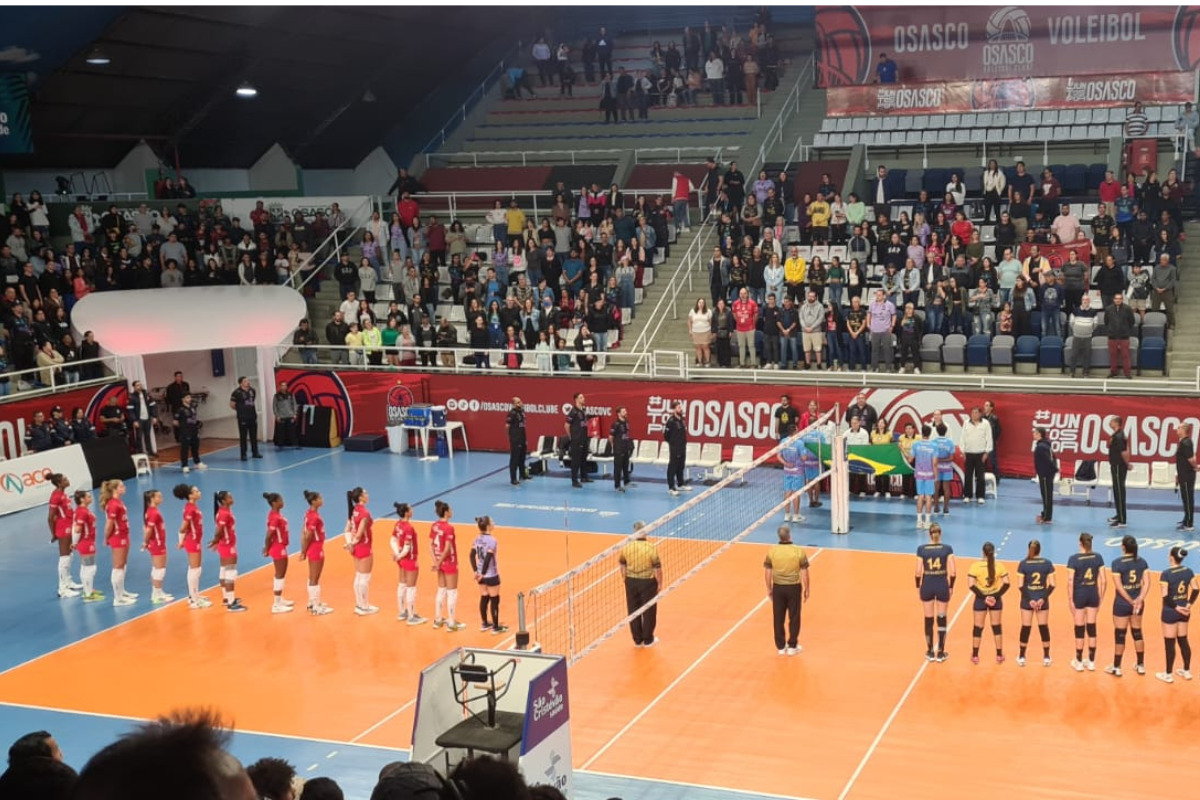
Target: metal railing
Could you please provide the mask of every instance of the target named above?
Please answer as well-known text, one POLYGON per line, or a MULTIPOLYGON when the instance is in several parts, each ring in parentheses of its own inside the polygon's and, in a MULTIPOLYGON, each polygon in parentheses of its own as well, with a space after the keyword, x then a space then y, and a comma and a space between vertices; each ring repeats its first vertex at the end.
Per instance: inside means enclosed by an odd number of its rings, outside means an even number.
MULTIPOLYGON (((760 166, 765 163, 772 148, 783 139, 785 126, 792 116, 799 113, 800 106, 806 79, 811 84, 815 60, 815 55, 810 55, 799 71, 790 89, 784 99, 778 114, 765 134, 759 149, 758 163, 760 166)), ((757 168, 749 173, 756 174, 757 168)))
MULTIPOLYGON (((510 150, 442 153, 438 152, 424 153, 426 169, 432 167, 436 161, 448 166, 469 164, 474 167, 485 166, 513 165, 517 161, 523 166, 548 163, 557 164, 567 159, 572 166, 581 163, 594 163, 598 156, 602 163, 616 160, 629 150, 620 148, 606 149, 592 149, 548 150, 510 150)), ((635 164, 652 163, 701 163, 712 154, 720 161, 721 155, 731 151, 736 157, 737 146, 713 148, 709 146, 685 146, 681 147, 657 147, 637 148, 633 150, 635 164), (698 159, 694 162, 683 162, 684 154, 695 155, 698 159)))
POLYGON ((287 283, 299 292, 329 264, 339 262, 343 248, 348 248, 358 233, 364 229, 372 213, 376 208, 376 199, 368 197, 357 207, 320 243, 315 247, 309 257, 288 278, 287 283), (316 266, 312 266, 313 260, 322 252, 326 253, 316 266), (353 224, 355 218, 364 219, 363 223, 353 224))
MULTIPOLYGON (((539 223, 544 215, 549 215, 553 208, 551 192, 541 189, 523 190, 467 191, 421 193, 415 198, 420 205, 420 212, 423 217, 429 214, 448 214, 451 220, 458 219, 460 214, 485 216, 491 209, 495 200, 515 200, 526 213, 532 212, 531 218, 539 223), (478 205, 471 205, 472 200, 481 201, 478 205)), ((627 189, 622 192, 628 203, 623 209, 630 211, 637 196, 645 195, 648 199, 659 195, 672 196, 672 187, 644 189, 627 189)), ((383 212, 381 216, 388 218, 392 212, 386 198, 376 198, 383 212)), ((576 220, 576 208, 570 208, 571 219, 576 220)))
MULTIPOLYGON (((518 351, 522 364, 516 369, 504 367, 504 358, 511 354, 507 350, 495 348, 477 349, 460 342, 453 347, 431 347, 403 346, 385 347, 316 345, 309 348, 317 357, 316 363, 304 360, 300 347, 291 346, 276 358, 277 365, 294 366, 328 370, 345 369, 380 372, 413 371, 455 374, 487 373, 558 374, 569 372, 574 376, 610 372, 633 376, 645 362, 637 354, 624 350, 584 353, 571 348, 544 353, 526 349, 518 351), (401 365, 386 363, 371 364, 370 354, 374 353, 386 358, 388 350, 397 350, 399 357, 410 357, 418 362, 401 365), (591 354, 595 357, 593 373, 580 369, 577 358, 591 354), (480 369, 475 362, 476 352, 487 355, 489 366, 480 369), (335 353, 345 353, 349 363, 332 363, 335 353), (567 369, 556 368, 557 357, 567 357, 567 369), (431 364, 419 364, 422 352, 433 356, 431 364), (539 364, 539 356, 550 356, 550 368, 539 364), (320 360, 320 353, 328 354, 329 360, 320 360)), ((647 371, 642 377, 651 376, 647 371)))
POLYGON ((63 364, 6 372, 0 376, 8 380, 9 393, 0 397, 0 402, 16 399, 26 399, 79 387, 91 386, 111 381, 115 377, 121 377, 119 359, 113 356, 103 356, 99 358, 67 362, 63 364), (89 366, 100 366, 102 370, 108 370, 101 376, 84 380, 81 375, 89 366), (75 379, 68 378, 69 373, 75 373, 80 376, 75 379), (42 377, 50 378, 48 383, 43 382, 42 377), (50 375, 43 375, 48 371, 50 375))
POLYGON ((420 152, 427 155, 438 147, 444 146, 449 135, 461 124, 465 121, 470 111, 484 98, 503 75, 506 69, 506 61, 512 62, 521 45, 519 41, 513 51, 493 67, 480 83, 462 103, 459 110, 453 114, 436 134, 423 146, 420 152))

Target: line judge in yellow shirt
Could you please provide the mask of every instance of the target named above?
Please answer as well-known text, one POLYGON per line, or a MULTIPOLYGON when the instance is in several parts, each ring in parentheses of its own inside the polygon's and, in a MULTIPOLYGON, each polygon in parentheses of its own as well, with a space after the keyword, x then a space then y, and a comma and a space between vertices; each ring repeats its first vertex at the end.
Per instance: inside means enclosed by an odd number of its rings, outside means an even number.
POLYGON ((778 530, 779 543, 770 548, 764 561, 767 596, 772 600, 775 645, 780 655, 794 656, 803 649, 797 644, 801 622, 800 616, 802 599, 807 601, 810 593, 809 560, 803 548, 792 543, 789 526, 781 526, 778 530), (786 618, 787 624, 786 640, 784 625, 786 618))
POLYGON ((634 525, 635 538, 623 547, 619 556, 620 567, 625 584, 628 614, 633 615, 630 620, 630 630, 637 648, 654 646, 658 641, 655 632, 657 616, 657 604, 652 602, 661 588, 663 573, 659 554, 655 546, 648 542, 644 522, 638 521, 634 525), (642 614, 633 614, 644 607, 642 614))

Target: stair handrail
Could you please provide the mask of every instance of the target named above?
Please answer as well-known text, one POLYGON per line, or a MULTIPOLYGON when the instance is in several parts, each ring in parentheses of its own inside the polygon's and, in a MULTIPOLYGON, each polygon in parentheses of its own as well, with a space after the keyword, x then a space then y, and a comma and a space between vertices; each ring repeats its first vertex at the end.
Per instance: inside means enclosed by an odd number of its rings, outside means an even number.
POLYGON ((311 256, 298 269, 289 276, 288 283, 299 292, 332 261, 340 260, 342 248, 347 247, 357 234, 365 228, 375 208, 375 198, 367 197, 320 243, 313 248, 311 256), (331 241, 334 245, 316 267, 311 267, 312 259, 325 248, 331 241), (360 218, 364 221, 357 224, 352 223, 355 218, 360 218))
POLYGON ((783 101, 778 114, 765 134, 759 149, 758 159, 754 167, 748 174, 756 175, 762 165, 766 163, 767 157, 771 149, 783 139, 785 125, 793 115, 799 113, 800 104, 806 75, 811 83, 815 62, 815 54, 810 54, 802 66, 783 101))

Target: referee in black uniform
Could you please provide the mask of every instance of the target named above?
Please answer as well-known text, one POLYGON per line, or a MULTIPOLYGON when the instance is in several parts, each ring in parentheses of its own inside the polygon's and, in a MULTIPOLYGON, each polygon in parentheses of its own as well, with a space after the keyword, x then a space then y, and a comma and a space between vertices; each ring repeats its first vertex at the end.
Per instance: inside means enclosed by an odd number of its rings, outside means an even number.
POLYGON ((520 480, 529 478, 526 468, 527 447, 526 434, 526 420, 521 397, 513 397, 512 406, 507 416, 506 425, 510 449, 509 471, 511 485, 520 486, 520 480))
POLYGON ((568 456, 571 472, 572 488, 582 488, 583 483, 592 482, 587 476, 587 456, 588 448, 587 425, 587 418, 585 410, 585 397, 583 393, 575 393, 574 398, 574 404, 566 414, 565 429, 569 439, 568 456))
POLYGON ((1126 492, 1126 483, 1130 462, 1127 440, 1123 429, 1125 421, 1123 417, 1115 415, 1109 418, 1108 426, 1111 434, 1108 446, 1108 454, 1112 484, 1112 490, 1116 512, 1108 521, 1110 528, 1125 528, 1127 523, 1126 492))
POLYGON ((664 431, 664 438, 668 445, 669 455, 667 470, 667 478, 668 488, 671 495, 678 495, 679 491, 689 491, 693 489, 685 483, 685 460, 687 437, 686 423, 683 417, 683 407, 681 401, 675 401, 672 406, 672 412, 666 423, 664 431))
POLYGON ((622 406, 617 409, 617 418, 611 426, 609 439, 611 444, 614 463, 614 486, 617 491, 624 492, 625 487, 631 485, 631 459, 634 448, 629 426, 627 408, 622 406))
POLYGON ((253 458, 258 459, 262 457, 258 449, 257 426, 256 390, 252 387, 248 378, 243 376, 238 379, 238 388, 233 391, 230 400, 230 407, 235 410, 239 435, 240 457, 242 461, 247 461, 247 447, 249 443, 253 458))
POLYGON ((1184 514, 1183 520, 1176 526, 1177 530, 1188 532, 1194 531, 1194 495, 1196 480, 1196 456, 1191 424, 1185 422, 1176 425, 1176 434, 1179 440, 1176 455, 1176 467, 1178 488, 1182 502, 1184 514))

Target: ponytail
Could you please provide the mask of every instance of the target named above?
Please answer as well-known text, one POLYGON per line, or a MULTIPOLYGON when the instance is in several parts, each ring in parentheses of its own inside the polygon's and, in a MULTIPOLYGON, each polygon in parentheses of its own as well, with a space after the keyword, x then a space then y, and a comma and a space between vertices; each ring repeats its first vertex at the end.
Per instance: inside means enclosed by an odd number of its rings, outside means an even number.
POLYGON ((1125 535, 1122 539, 1122 550, 1128 555, 1136 558, 1138 553, 1138 543, 1136 538, 1130 535, 1125 535))
POLYGON ((1170 558, 1175 561, 1176 564, 1181 564, 1188 554, 1188 550, 1178 546, 1173 546, 1169 552, 1170 558))
POLYGON ((1034 539, 1028 543, 1027 558, 1031 559, 1040 556, 1041 550, 1040 540, 1034 539))
POLYGON ((220 510, 229 494, 227 490, 220 490, 215 492, 213 496, 214 515, 220 510))
POLYGON ((143 492, 143 517, 148 512, 154 497, 158 493, 158 489, 150 489, 143 492))
POLYGON ((276 503, 281 503, 282 499, 281 495, 275 492, 265 492, 261 494, 263 498, 273 509, 276 503))
POLYGON ((55 488, 60 489, 62 488, 61 484, 64 482, 65 476, 60 473, 51 473, 47 476, 49 481, 55 488))
POLYGON ((1093 538, 1092 534, 1086 532, 1080 533, 1079 541, 1086 552, 1091 552, 1093 545, 1093 538))
POLYGON ((319 492, 312 490, 306 490, 303 491, 303 496, 306 502, 310 506, 321 496, 319 492))
POLYGON ((444 518, 445 516, 450 510, 449 504, 441 500, 435 501, 435 512, 438 518, 444 518))
POLYGON ((79 506, 83 504, 85 497, 89 496, 90 493, 86 490, 77 490, 74 494, 74 501, 77 506, 79 506))
POLYGON ((486 533, 492 526, 492 522, 490 516, 485 516, 476 517, 477 525, 481 533, 486 533))
POLYGON ((402 502, 396 502, 393 505, 398 516, 402 521, 411 510, 410 504, 402 502))
POLYGON ((357 487, 346 492, 347 508, 347 519, 351 519, 353 516, 354 508, 358 499, 361 495, 362 489, 361 487, 357 487))
POLYGON ((991 542, 985 542, 982 550, 987 566, 987 586, 990 587, 994 585, 996 572, 995 563, 995 545, 991 542))
POLYGON ((187 484, 182 483, 175 486, 172 491, 173 495, 178 499, 186 501, 190 495, 193 487, 187 484))
POLYGON ((112 499, 117 489, 123 483, 119 480, 113 479, 104 482, 101 486, 99 499, 101 506, 106 506, 108 501, 112 499))

